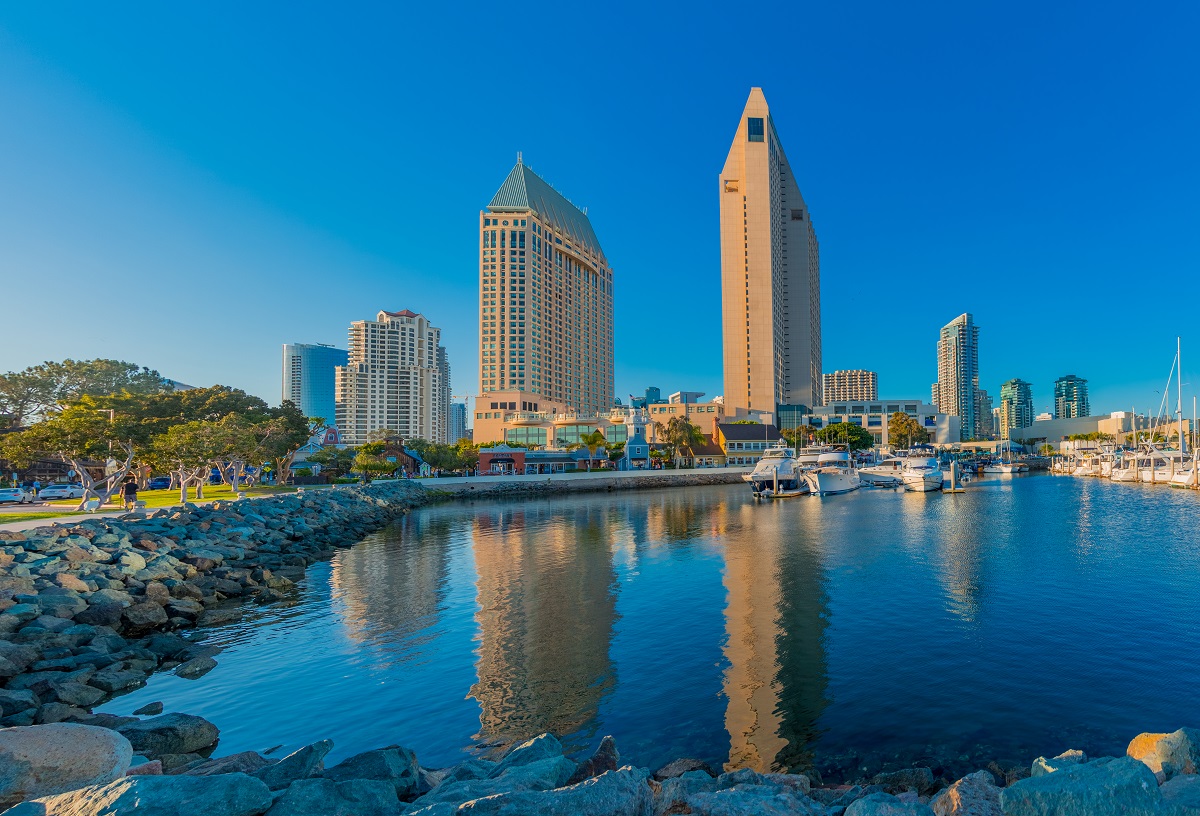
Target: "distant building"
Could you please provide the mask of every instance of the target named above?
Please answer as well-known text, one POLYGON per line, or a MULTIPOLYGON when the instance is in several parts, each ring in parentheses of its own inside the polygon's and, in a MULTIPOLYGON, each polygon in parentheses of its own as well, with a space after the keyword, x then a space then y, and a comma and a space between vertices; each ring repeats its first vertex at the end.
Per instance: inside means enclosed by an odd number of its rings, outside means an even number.
POLYGON ((1020 379, 1014 378, 1002 383, 1000 394, 1001 399, 1000 412, 1000 434, 1001 440, 1011 438, 1010 433, 1015 429, 1028 427, 1034 422, 1034 415, 1030 384, 1020 379))
POLYGON ((1088 380, 1069 374, 1056 379, 1054 387, 1054 418, 1067 418, 1086 417, 1090 415, 1090 409, 1088 395, 1088 380))
POLYGON ((978 439, 993 439, 997 432, 993 420, 994 412, 992 399, 984 389, 978 389, 976 393, 976 416, 978 424, 978 439))
POLYGON ((823 374, 823 384, 822 395, 824 404, 844 400, 878 400, 878 376, 876 372, 864 370, 837 370, 831 373, 823 374))
POLYGON ((439 443, 447 442, 449 397, 448 360, 440 342, 440 329, 432 326, 426 317, 408 310, 396 312, 380 311, 374 320, 356 321, 350 325, 347 364, 337 367, 335 381, 336 423, 345 444, 355 447, 369 441, 373 431, 386 430, 405 441, 418 438, 439 443))
POLYGON ((1098 448, 1106 442, 1131 442, 1127 436, 1135 431, 1148 430, 1152 425, 1152 418, 1127 412, 1113 412, 1108 415, 1037 420, 1024 427, 1012 428, 1006 438, 1028 446, 1036 446, 1045 443, 1056 445, 1060 450, 1098 448), (1107 440, 1070 441, 1067 437, 1095 433, 1107 435, 1107 440))
POLYGON ((335 392, 336 367, 347 365, 348 351, 324 344, 296 344, 283 344, 282 365, 282 400, 293 402, 305 417, 321 417, 330 425, 336 422, 335 392))
POLYGON ((680 391, 669 395, 667 402, 671 404, 692 403, 699 402, 706 392, 680 391))
POLYGON ((454 444, 463 438, 468 438, 467 420, 468 416, 466 403, 452 402, 449 407, 447 443, 454 444))
POLYGON ((976 414, 976 395, 979 380, 978 369, 978 343, 979 331, 970 313, 964 313, 941 328, 937 349, 938 380, 932 386, 932 403, 940 412, 959 417, 962 440, 980 437, 978 418, 976 414))
POLYGON ((1054 419, 1053 415, 1049 412, 1044 412, 1037 414, 1034 418, 1034 422, 1042 421, 1046 421, 1054 419))
POLYGON ((719 179, 721 254, 724 396, 731 413, 743 415, 748 411, 776 412, 779 405, 820 405, 822 362, 819 246, 810 215, 776 129, 762 89, 754 86, 745 105, 719 179))
POLYGON ((774 425, 731 423, 720 422, 716 426, 714 438, 720 449, 724 452, 725 460, 729 465, 739 466, 756 464, 766 448, 778 443, 781 438, 780 431, 774 425))

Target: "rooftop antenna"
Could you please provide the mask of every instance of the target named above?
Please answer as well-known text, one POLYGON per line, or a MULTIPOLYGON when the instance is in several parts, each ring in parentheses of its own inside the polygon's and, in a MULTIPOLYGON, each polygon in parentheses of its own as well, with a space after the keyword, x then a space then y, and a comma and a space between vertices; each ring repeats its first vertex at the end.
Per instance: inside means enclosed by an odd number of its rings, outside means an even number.
POLYGON ((523 162, 522 156, 522 152, 518 150, 517 155, 517 160, 518 164, 522 164, 523 162))

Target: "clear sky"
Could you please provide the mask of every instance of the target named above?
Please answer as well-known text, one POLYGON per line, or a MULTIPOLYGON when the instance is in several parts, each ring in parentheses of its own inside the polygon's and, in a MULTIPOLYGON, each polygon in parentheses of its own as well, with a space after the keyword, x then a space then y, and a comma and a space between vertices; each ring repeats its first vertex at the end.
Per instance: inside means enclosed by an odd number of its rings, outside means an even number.
POLYGON ((1071 372, 1090 379, 1093 407, 1103 411, 1156 404, 1181 333, 1186 383, 1200 384, 1200 245, 1199 4, 1098 2, 674 4, 206 3, 80 3, 5 3, 0 17, 0 372, 64 356, 126 358, 193 385, 229 384, 278 402, 281 343, 345 343, 347 325, 382 308, 421 310, 443 329, 457 394, 477 391, 477 217, 522 151, 526 162, 590 215, 616 276, 616 393, 623 398, 648 386, 721 393, 717 178, 750 86, 762 85, 821 241, 824 367, 877 369, 883 395, 928 398, 939 326, 969 310, 981 327, 981 384, 994 396, 1010 376, 1032 381, 1037 411, 1049 405, 1053 378, 1071 372))

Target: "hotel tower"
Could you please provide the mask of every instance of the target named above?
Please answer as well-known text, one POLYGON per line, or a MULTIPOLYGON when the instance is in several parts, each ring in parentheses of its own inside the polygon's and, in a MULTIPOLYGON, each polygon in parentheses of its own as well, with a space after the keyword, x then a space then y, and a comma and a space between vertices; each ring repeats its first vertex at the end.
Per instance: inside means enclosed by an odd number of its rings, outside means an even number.
POLYGON ((725 406, 732 412, 751 410, 775 413, 779 405, 821 406, 822 365, 819 249, 810 216, 777 133, 761 88, 752 88, 720 177, 720 205, 725 406))
POLYGON ((474 442, 503 440, 504 429, 531 413, 583 418, 609 412, 614 395, 613 298, 612 273, 587 216, 519 160, 480 217, 480 391, 475 405, 474 442))

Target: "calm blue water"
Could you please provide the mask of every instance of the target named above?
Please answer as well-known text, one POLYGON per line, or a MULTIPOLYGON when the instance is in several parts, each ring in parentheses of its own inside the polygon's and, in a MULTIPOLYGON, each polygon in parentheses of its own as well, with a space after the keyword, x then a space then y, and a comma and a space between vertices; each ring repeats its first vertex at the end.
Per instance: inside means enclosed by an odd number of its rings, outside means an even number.
POLYGON ((505 503, 482 502, 425 509, 312 569, 293 606, 255 609, 246 621, 209 634, 225 647, 217 669, 196 682, 163 675, 105 708, 122 714, 152 700, 212 719, 222 729, 221 753, 335 739, 335 758, 389 743, 411 745, 428 766, 446 765, 549 729, 578 751, 613 733, 625 760, 650 767, 685 754, 732 766, 852 768, 931 757, 972 763, 1081 748, 1097 753, 1120 752, 1135 733, 1200 725, 1200 536, 1197 492, 1037 475, 976 480, 962 496, 866 490, 843 496, 754 504, 741 485, 505 503))

